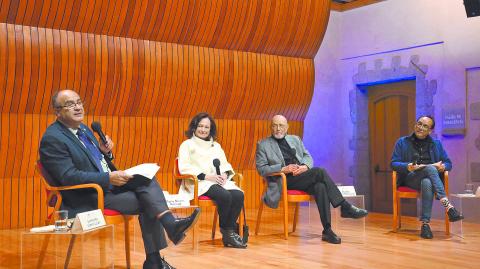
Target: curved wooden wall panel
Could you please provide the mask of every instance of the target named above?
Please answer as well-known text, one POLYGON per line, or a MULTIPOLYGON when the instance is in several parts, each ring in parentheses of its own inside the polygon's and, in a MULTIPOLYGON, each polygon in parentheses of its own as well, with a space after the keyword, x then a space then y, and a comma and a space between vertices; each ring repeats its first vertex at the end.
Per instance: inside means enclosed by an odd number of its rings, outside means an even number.
POLYGON ((1 113, 33 113, 37 111, 53 113, 49 105, 51 95, 55 90, 65 88, 75 88, 85 100, 86 114, 129 116, 188 117, 207 108, 215 117, 222 118, 249 119, 269 119, 274 115, 283 111, 285 106, 289 108, 289 117, 293 120, 303 120, 311 99, 314 79, 314 65, 311 59, 298 58, 205 48, 174 44, 76 33, 66 31, 0 24, 2 38, 0 46, 5 53, 2 68, 5 79, 0 83, 5 84, 4 105, 0 107, 1 113))
POLYGON ((318 50, 328 22, 330 7, 330 0, 290 0, 286 1, 266 0, 207 0, 203 1, 179 0, 154 1, 150 0, 133 1, 125 0, 112 1, 78 0, 50 1, 6 0, 1 1, 0 22, 5 23, 104 35, 199 46, 305 58, 313 58, 318 50))
MULTIPOLYGON (((85 103, 86 122, 99 121, 115 142, 116 165, 125 168, 144 162, 157 162, 162 168, 157 177, 165 190, 176 192, 171 172, 180 143, 185 139, 184 132, 192 116, 201 111, 207 111, 216 118, 219 130, 219 140, 235 169, 244 174, 246 182, 246 203, 248 208, 257 208, 262 188, 262 181, 255 170, 254 154, 257 141, 269 135, 270 118, 276 114, 285 114, 290 120, 290 133, 301 135, 303 131, 303 122, 312 98, 314 81, 314 57, 323 37, 328 19, 330 0, 265 0, 212 0, 198 1, 188 0, 110 1, 0 0, 0 228, 28 227, 41 224, 47 212, 44 202, 45 194, 34 165, 38 157, 38 145, 44 131, 55 119, 50 102, 53 92, 59 89, 72 88, 79 92, 85 103)), ((249 220, 256 217, 252 214, 248 214, 249 220)))

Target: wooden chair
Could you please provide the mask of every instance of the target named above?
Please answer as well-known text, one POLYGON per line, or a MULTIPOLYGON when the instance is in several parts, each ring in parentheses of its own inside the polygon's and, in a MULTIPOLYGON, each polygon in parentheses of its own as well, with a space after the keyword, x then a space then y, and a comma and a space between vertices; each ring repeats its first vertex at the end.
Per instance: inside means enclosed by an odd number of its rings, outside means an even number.
MULTIPOLYGON (((37 168, 42 176, 42 180, 45 186, 47 194, 47 205, 49 208, 53 208, 52 212, 48 215, 45 224, 53 224, 54 221, 52 217, 54 212, 60 209, 62 201, 62 196, 60 191, 80 189, 91 188, 95 189, 98 195, 97 208, 101 209, 107 224, 124 224, 125 247, 126 261, 126 268, 131 268, 130 248, 130 244, 129 221, 135 216, 129 215, 123 215, 119 212, 115 210, 104 208, 104 198, 103 189, 97 184, 93 183, 59 187, 55 187, 52 179, 48 172, 44 168, 40 161, 37 161, 37 168)), ((64 268, 67 268, 69 262, 75 239, 75 235, 72 235, 66 257, 64 268)), ((37 268, 41 268, 48 243, 48 237, 43 243, 41 253, 37 264, 37 268)))
MULTIPOLYGON (((392 179, 393 201, 393 224, 392 222, 393 231, 396 232, 401 228, 401 198, 408 199, 415 199, 419 198, 420 194, 415 190, 405 186, 401 186, 397 187, 397 175, 396 171, 392 171, 392 179)), ((447 197, 449 192, 448 177, 448 171, 444 171, 444 185, 447 197)), ((450 227, 449 222, 448 215, 445 211, 445 232, 448 236, 450 232, 450 227)))
MULTIPOLYGON (((286 174, 278 172, 267 175, 267 177, 274 176, 281 176, 282 184, 282 196, 284 219, 284 239, 287 240, 288 238, 288 206, 290 202, 295 204, 293 226, 293 232, 295 232, 298 220, 299 210, 299 204, 302 202, 310 202, 310 195, 304 191, 296 190, 287 190, 287 185, 286 174)), ((258 210, 257 220, 255 232, 255 235, 257 235, 259 230, 264 203, 261 197, 260 202, 260 206, 258 210)), ((263 193, 265 193, 267 186, 267 180, 264 180, 264 188, 263 193)))
MULTIPOLYGON (((218 216, 215 202, 209 197, 204 195, 198 196, 198 179, 196 175, 184 174, 180 174, 178 166, 178 157, 175 160, 173 174, 176 181, 177 189, 179 189, 181 184, 182 180, 192 180, 194 183, 194 197, 192 201, 191 201, 193 205, 201 207, 214 207, 215 211, 214 216, 212 228, 212 236, 211 234, 212 241, 215 237, 215 235, 218 216)), ((243 190, 243 175, 239 173, 235 173, 234 179, 237 185, 243 190)), ((239 219, 239 233, 240 237, 243 237, 243 229, 244 223, 243 214, 240 214, 239 219)), ((243 207, 243 211, 246 209, 243 207)))

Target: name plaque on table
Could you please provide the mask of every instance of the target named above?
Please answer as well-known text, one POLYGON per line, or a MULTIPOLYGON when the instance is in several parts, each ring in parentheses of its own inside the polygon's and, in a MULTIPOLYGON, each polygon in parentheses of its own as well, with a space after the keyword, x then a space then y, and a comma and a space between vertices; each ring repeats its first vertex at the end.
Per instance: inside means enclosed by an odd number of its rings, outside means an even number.
POLYGON ((164 191, 164 195, 168 206, 169 208, 182 207, 186 207, 190 206, 190 201, 188 196, 179 194, 169 194, 168 192, 164 191))
POLYGON ((79 213, 77 214, 72 227, 72 232, 77 232, 86 231, 105 226, 106 224, 104 217, 101 210, 97 209, 95 210, 79 213))
POLYGON ((356 192, 354 186, 338 186, 339 191, 341 192, 344 197, 347 196, 356 196, 356 192))

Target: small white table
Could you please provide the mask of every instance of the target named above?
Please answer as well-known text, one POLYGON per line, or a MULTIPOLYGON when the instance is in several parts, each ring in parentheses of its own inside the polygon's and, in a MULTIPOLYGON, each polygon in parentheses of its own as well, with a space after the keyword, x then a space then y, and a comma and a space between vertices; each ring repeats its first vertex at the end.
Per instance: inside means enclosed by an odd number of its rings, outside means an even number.
POLYGON ((467 235, 470 230, 468 226, 470 226, 465 223, 480 223, 480 197, 472 195, 460 194, 450 194, 450 200, 455 207, 459 212, 460 210, 466 219, 451 223, 451 233, 458 236, 463 238, 466 233, 467 235))
POLYGON ((21 268, 64 268, 66 263, 69 246, 73 242, 71 254, 68 260, 68 268, 114 268, 114 248, 113 244, 114 240, 114 225, 107 225, 102 227, 86 231, 78 232, 33 232, 27 231, 21 233, 21 268))
MULTIPOLYGON (((341 207, 339 206, 333 210, 332 215, 332 224, 334 231, 342 231, 345 235, 345 232, 350 233, 350 232, 354 235, 362 234, 363 236, 365 233, 365 218, 356 219, 346 218, 341 218, 341 207)), ((354 206, 355 206, 364 210, 365 206, 364 195, 356 195, 352 196, 344 196, 345 200, 354 206)))

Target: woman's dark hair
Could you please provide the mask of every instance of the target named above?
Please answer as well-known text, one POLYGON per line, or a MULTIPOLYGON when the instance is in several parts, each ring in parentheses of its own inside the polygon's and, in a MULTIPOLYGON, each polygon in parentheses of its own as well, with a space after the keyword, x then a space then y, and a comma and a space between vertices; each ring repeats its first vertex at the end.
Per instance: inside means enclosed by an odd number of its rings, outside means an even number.
POLYGON ((208 138, 212 137, 215 142, 216 138, 216 124, 213 118, 209 114, 205 112, 200 112, 202 113, 199 113, 193 117, 190 123, 187 131, 185 131, 185 135, 189 138, 192 138, 199 124, 202 119, 207 118, 210 120, 210 134, 208 138))
POLYGON ((431 130, 433 130, 435 126, 435 121, 433 117, 434 116, 428 115, 421 115, 421 116, 417 118, 417 123, 421 118, 426 117, 430 119, 431 119, 432 123, 431 130))

